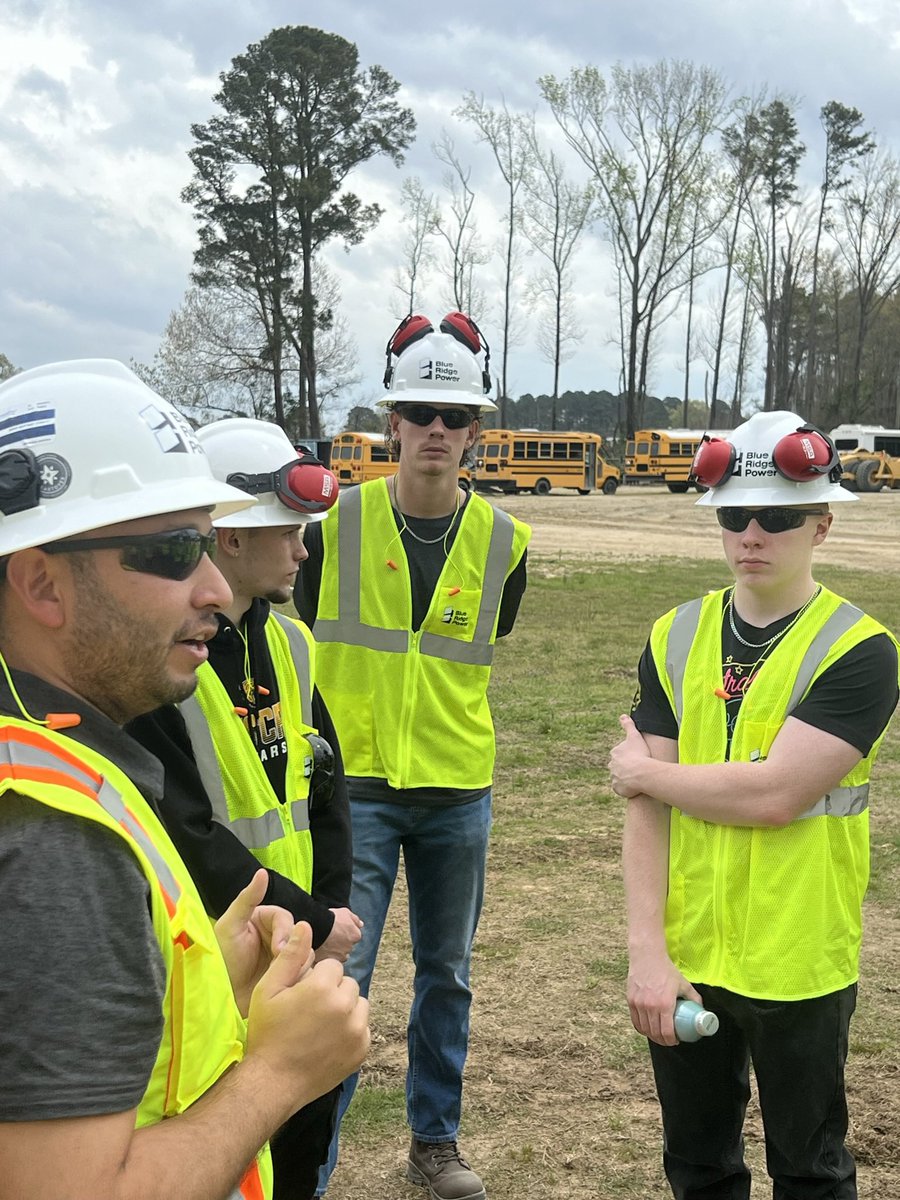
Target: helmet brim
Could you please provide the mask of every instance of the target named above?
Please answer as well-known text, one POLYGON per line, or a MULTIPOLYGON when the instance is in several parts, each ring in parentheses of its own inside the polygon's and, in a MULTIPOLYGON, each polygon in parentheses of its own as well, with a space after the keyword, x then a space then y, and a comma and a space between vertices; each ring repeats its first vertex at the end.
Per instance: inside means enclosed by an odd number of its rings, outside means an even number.
POLYGON ((133 491, 73 507, 61 506, 57 509, 52 500, 22 512, 0 517, 0 557, 22 550, 138 519, 210 508, 213 521, 256 505, 255 498, 210 477, 183 480, 168 480, 149 485, 141 485, 133 491))
POLYGON ((439 392, 433 389, 412 389, 389 393, 376 402, 376 407, 385 410, 390 410, 400 404, 415 403, 423 403, 435 406, 473 408, 476 412, 476 418, 479 413, 494 412, 498 411, 498 406, 484 396, 474 400, 470 399, 470 393, 458 393, 459 399, 454 398, 452 392, 445 390, 439 392))

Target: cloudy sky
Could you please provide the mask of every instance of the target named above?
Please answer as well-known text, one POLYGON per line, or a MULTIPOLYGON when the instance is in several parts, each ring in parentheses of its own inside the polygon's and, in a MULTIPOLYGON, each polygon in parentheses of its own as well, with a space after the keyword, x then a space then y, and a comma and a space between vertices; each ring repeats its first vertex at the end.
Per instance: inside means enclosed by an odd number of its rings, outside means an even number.
MULTIPOLYGON (((487 241, 497 228, 490 156, 451 115, 466 90, 522 111, 541 107, 535 79, 548 71, 564 77, 572 67, 686 58, 721 71, 738 95, 767 89, 801 97, 801 134, 811 149, 804 168, 813 187, 821 169, 818 109, 831 98, 860 109, 882 143, 900 153, 900 5, 894 0, 558 0, 548 5, 519 0, 458 0, 454 5, 390 6, 365 0, 212 2, 208 0, 157 0, 155 4, 127 5, 121 0, 6 0, 0 10, 0 350, 19 368, 73 356, 152 359, 167 318, 187 288, 194 244, 194 221, 178 195, 189 179, 190 124, 212 116, 217 77, 244 48, 281 24, 308 24, 339 34, 358 44, 362 66, 381 64, 402 83, 401 100, 415 111, 419 135, 400 171, 385 159, 356 174, 351 185, 364 199, 379 201, 387 211, 376 231, 348 254, 338 247, 328 256, 343 289, 343 311, 358 347, 362 383, 353 400, 376 398, 393 308, 391 286, 400 240, 397 204, 401 179, 414 173, 439 194, 442 170, 430 147, 446 127, 472 166, 479 224, 487 241)), ((562 388, 617 387, 618 357, 610 341, 617 325, 610 267, 599 235, 583 243, 574 286, 585 340, 563 371, 562 388)), ((549 391, 552 377, 529 332, 511 359, 511 393, 549 391)), ((680 393, 680 346, 674 321, 654 362, 654 391, 680 393)), ((422 305, 438 320, 444 311, 443 286, 436 277, 426 285, 422 305)), ((485 313, 485 332, 497 342, 499 305, 485 313)), ((483 280, 489 293, 500 278, 488 270, 483 280)))

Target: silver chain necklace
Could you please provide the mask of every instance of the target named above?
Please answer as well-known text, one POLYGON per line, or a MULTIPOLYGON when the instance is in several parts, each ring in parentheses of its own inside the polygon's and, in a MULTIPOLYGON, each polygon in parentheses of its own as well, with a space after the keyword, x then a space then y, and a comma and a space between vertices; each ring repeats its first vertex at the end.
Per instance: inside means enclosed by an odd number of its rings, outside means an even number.
POLYGON ((766 641, 762 643, 753 643, 744 638, 738 631, 734 617, 734 590, 732 587, 727 606, 730 629, 736 640, 749 649, 765 651, 788 632, 801 617, 821 592, 821 584, 819 584, 811 596, 795 615, 789 624, 766 641))
POLYGON ((449 535, 455 523, 460 510, 459 493, 457 488, 456 501, 456 508, 451 516, 447 529, 433 539, 426 539, 417 534, 408 524, 406 516, 400 509, 396 489, 395 477, 391 477, 390 488, 393 499, 393 506, 401 517, 402 525, 400 531, 401 537, 404 532, 409 533, 412 538, 423 545, 434 545, 445 540, 449 535))

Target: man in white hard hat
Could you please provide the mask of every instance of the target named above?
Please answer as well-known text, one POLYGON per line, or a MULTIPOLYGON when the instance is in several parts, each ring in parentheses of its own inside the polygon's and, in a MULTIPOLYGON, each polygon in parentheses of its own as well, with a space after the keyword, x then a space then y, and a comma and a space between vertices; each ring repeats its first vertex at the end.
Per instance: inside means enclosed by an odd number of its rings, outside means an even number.
MULTIPOLYGON (((308 627, 271 607, 290 601, 298 567, 305 557, 303 528, 324 519, 339 493, 335 476, 308 453, 299 457, 280 426, 255 419, 233 418, 206 425, 196 435, 216 478, 256 498, 256 505, 217 519, 217 564, 231 590, 232 601, 214 616, 219 628, 208 644, 209 660, 197 669, 198 687, 190 698, 139 717, 126 729, 164 764, 167 777, 159 811, 212 916, 219 917, 262 865, 268 870, 265 904, 277 904, 311 926, 317 959, 332 957, 343 962, 361 935, 362 922, 348 908, 352 862, 349 808, 336 734, 315 683, 315 649, 308 627)), ((319 1165, 326 1159, 338 1097, 337 1088, 296 1113, 272 1141, 275 1200, 308 1200, 315 1192, 319 1165)))
MULTIPOLYGON (((396 475, 346 491, 326 523, 308 530, 309 559, 301 567, 295 599, 299 613, 313 626, 319 652, 321 685, 340 737, 350 793, 354 850, 351 908, 365 921, 365 934, 346 965, 367 995, 402 850, 408 890, 415 979, 408 1033, 407 1114, 412 1136, 406 1173, 436 1200, 485 1197, 483 1182, 460 1154, 458 1136, 469 1028, 471 949, 481 908, 491 811, 494 733, 486 694, 495 640, 511 631, 525 586, 525 555, 530 529, 458 485, 459 467, 477 439, 480 412, 493 410, 486 346, 474 322, 459 312, 445 317, 438 332, 424 316, 409 316, 388 341, 385 385, 391 444, 400 456, 396 475)), ((345 1085, 342 1111, 353 1093, 355 1078, 345 1085)), ((337 1159, 334 1141, 328 1169, 337 1159)))
POLYGON ((767 1165, 777 1198, 852 1200, 857 1196, 854 1161, 844 1142, 848 1120, 843 1078, 849 1025, 856 1001, 863 898, 868 880, 868 792, 872 766, 898 696, 896 640, 881 625, 813 579, 812 558, 832 526, 831 505, 857 499, 840 487, 840 462, 831 440, 790 412, 757 413, 726 438, 704 438, 693 467, 693 480, 709 489, 697 503, 715 509, 734 585, 681 605, 656 622, 640 664, 638 697, 610 762, 613 788, 628 801, 623 849, 629 944, 628 1002, 634 1027, 648 1037, 665 1133, 664 1166, 674 1195, 682 1200, 750 1197, 750 1175, 743 1158, 742 1128, 749 1092, 749 1062, 754 1065, 765 1132, 767 1165), (718 1032, 698 1044, 676 1044, 672 1012, 679 996, 700 1002, 720 1019, 718 1032))
POLYGON ((260 869, 213 929, 189 873, 154 812, 162 789, 162 768, 120 728, 140 712, 190 696, 216 626, 213 614, 231 601, 228 587, 212 561, 211 513, 226 514, 247 506, 249 496, 214 479, 196 439, 182 416, 119 363, 89 359, 30 370, 0 385, 0 647, 5 683, 0 690, 0 962, 0 1199, 140 1197, 144 1200, 269 1200, 272 1168, 265 1141, 294 1110, 326 1091, 359 1062, 367 1047, 366 1006, 337 961, 313 964, 309 929, 275 906, 261 906, 267 879, 260 869))

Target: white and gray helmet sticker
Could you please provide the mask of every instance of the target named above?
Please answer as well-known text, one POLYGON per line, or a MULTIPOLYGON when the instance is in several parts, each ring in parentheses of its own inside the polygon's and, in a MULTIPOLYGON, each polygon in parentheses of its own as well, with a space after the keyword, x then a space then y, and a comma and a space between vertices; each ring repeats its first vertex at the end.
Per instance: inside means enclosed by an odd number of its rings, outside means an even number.
POLYGON ((161 450, 165 453, 179 453, 202 454, 203 452, 188 421, 173 408, 162 409, 152 404, 141 410, 140 415, 154 434, 161 450))
POLYGON ((68 460, 55 453, 46 453, 37 456, 36 463, 40 478, 40 494, 43 499, 56 499, 67 491, 72 481, 72 470, 68 460))

